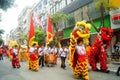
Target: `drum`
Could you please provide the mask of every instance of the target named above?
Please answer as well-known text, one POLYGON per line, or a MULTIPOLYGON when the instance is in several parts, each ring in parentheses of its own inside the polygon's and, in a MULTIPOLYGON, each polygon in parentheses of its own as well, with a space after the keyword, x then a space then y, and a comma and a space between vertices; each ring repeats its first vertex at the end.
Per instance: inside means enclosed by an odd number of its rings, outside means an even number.
POLYGON ((54 54, 50 54, 46 56, 45 57, 45 62, 49 64, 54 64, 55 60, 55 55, 54 54))

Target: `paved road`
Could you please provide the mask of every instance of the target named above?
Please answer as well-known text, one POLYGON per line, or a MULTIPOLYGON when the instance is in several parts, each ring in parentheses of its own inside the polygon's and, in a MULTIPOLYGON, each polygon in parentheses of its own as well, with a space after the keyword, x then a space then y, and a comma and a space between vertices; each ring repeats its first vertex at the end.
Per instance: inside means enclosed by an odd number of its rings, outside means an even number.
MULTIPOLYGON (((27 66, 27 62, 21 62, 21 66, 23 66, 19 69, 14 69, 11 67, 11 63, 10 63, 9 59, 5 58, 4 59, 3 61, 0 61, 0 80, 79 80, 81 79, 76 79, 74 78, 72 70, 69 67, 67 62, 67 69, 65 70, 61 69, 60 66, 60 61, 57 66, 52 67, 48 67, 40 68, 38 72, 35 72, 28 70, 27 66)), ((113 74, 112 72, 108 74, 107 73, 103 73, 90 71, 89 73, 90 77, 90 80, 120 80, 120 76, 116 76, 114 72, 113 74)))

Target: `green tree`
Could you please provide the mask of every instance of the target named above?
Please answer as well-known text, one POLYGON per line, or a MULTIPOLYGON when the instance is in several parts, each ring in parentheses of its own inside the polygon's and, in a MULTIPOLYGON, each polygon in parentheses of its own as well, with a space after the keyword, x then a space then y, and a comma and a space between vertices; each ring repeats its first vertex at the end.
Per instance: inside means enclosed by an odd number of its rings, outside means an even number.
POLYGON ((3 42, 3 38, 2 40, 1 34, 4 34, 4 30, 2 29, 0 29, 0 46, 3 42))
POLYGON ((6 12, 6 10, 14 5, 14 1, 16 0, 0 0, 0 9, 5 10, 6 12))
POLYGON ((41 28, 35 28, 35 36, 34 41, 37 41, 39 45, 41 45, 45 44, 45 35, 41 28))
POLYGON ((109 2, 109 0, 99 0, 97 1, 95 0, 96 5, 95 5, 98 10, 100 10, 101 16, 101 26, 104 27, 104 12, 107 11, 113 10, 117 8, 111 4, 113 3, 109 2))
MULTIPOLYGON (((111 2, 109 1, 111 0, 94 0, 95 6, 98 11, 99 9, 100 14, 100 17, 101 21, 100 19, 101 23, 99 27, 99 28, 104 27, 105 27, 104 24, 105 24, 104 21, 105 12, 107 12, 107 14, 110 10, 114 10, 118 8, 114 6, 113 6, 111 2)), ((99 29, 98 31, 92 20, 89 14, 88 15, 88 16, 90 20, 91 23, 98 33, 99 29)))
POLYGON ((26 42, 27 40, 27 34, 25 33, 21 33, 19 37, 18 42, 19 44, 23 44, 25 40, 26 42))
POLYGON ((2 33, 3 35, 5 31, 2 29, 0 29, 0 36, 2 33))
POLYGON ((0 47, 3 42, 3 39, 1 37, 0 40, 0 47))
MULTIPOLYGON (((0 9, 5 10, 3 11, 7 11, 7 9, 12 8, 10 7, 14 6, 14 4, 15 0, 0 0, 0 9)), ((1 20, 1 16, 2 14, 0 12, 0 22, 1 20)))
POLYGON ((56 40, 54 44, 58 45, 60 38, 58 35, 58 31, 59 29, 58 24, 63 21, 65 22, 69 20, 70 16, 67 14, 65 14, 61 12, 58 12, 50 16, 53 27, 55 31, 54 34, 55 32, 55 40, 56 40))

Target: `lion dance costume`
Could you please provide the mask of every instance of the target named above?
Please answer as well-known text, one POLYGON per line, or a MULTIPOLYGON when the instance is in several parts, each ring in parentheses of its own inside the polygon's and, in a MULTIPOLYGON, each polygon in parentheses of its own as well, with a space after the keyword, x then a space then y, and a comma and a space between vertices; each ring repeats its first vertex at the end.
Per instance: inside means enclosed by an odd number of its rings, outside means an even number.
POLYGON ((34 45, 30 48, 29 53, 28 68, 29 68, 29 69, 34 71, 38 71, 38 54, 37 49, 33 46, 37 46, 35 45, 34 45))
POLYGON ((12 58, 11 59, 12 67, 15 68, 20 68, 20 62, 18 56, 18 49, 16 48, 17 46, 16 44, 14 47, 10 49, 10 54, 12 58))
POLYGON ((112 29, 108 28, 101 28, 100 31, 97 36, 96 39, 91 48, 89 58, 89 63, 92 68, 92 70, 97 71, 108 72, 110 71, 106 69, 108 69, 107 64, 107 55, 106 57, 107 50, 110 45, 110 41, 112 40, 112 36, 114 31, 112 29), (100 71, 97 67, 97 63, 100 62, 100 71))
POLYGON ((91 26, 91 25, 83 21, 79 22, 77 22, 75 27, 70 36, 70 65, 73 70, 75 78, 76 77, 77 78, 81 77, 86 80, 89 80, 88 71, 88 66, 85 58, 85 54, 84 57, 80 57, 76 50, 76 46, 75 48, 78 39, 84 40, 83 41, 84 44, 89 44, 89 40, 88 40, 90 36, 90 31, 89 33, 91 26), (84 58, 82 59, 81 60, 80 62, 79 59, 81 58, 84 58))
POLYGON ((19 57, 21 61, 27 61, 28 59, 28 50, 27 46, 23 45, 21 45, 21 47, 19 51, 19 57))

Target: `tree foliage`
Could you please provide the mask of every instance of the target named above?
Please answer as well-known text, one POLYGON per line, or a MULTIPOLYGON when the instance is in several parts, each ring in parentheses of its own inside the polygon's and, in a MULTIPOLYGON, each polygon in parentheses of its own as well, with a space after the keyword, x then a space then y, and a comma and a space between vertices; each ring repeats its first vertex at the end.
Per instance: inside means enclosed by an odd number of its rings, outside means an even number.
MULTIPOLYGON (((94 0, 96 9, 98 9, 100 12, 100 23, 101 23, 99 27, 99 28, 104 27, 105 27, 104 24, 105 24, 104 21, 105 12, 107 12, 107 13, 111 10, 117 9, 118 8, 113 5, 112 4, 110 1, 111 0, 94 0)), ((89 14, 88 15, 89 19, 91 23, 97 32, 99 31, 93 22, 89 14)))
POLYGON ((58 28, 59 30, 58 24, 63 21, 68 21, 70 17, 68 14, 65 14, 61 12, 56 12, 56 13, 50 16, 53 27, 55 31, 55 37, 56 41, 55 39, 56 42, 53 44, 57 44, 57 46, 60 38, 58 35, 58 28))
POLYGON ((14 1, 16 0, 0 0, 0 9, 5 10, 6 12, 6 10, 14 5, 14 1))
POLYGON ((101 7, 101 3, 107 12, 108 11, 113 10, 118 8, 114 6, 110 1, 111 0, 94 0, 96 4, 97 5, 95 5, 97 9, 100 9, 101 7))
POLYGON ((0 36, 2 33, 3 35, 5 31, 2 29, 0 29, 0 36))
POLYGON ((1 45, 3 42, 3 41, 0 37, 0 47, 1 45))
POLYGON ((39 28, 35 28, 35 36, 34 41, 37 41, 39 45, 43 45, 45 42, 45 36, 43 31, 41 31, 43 30, 39 28))

